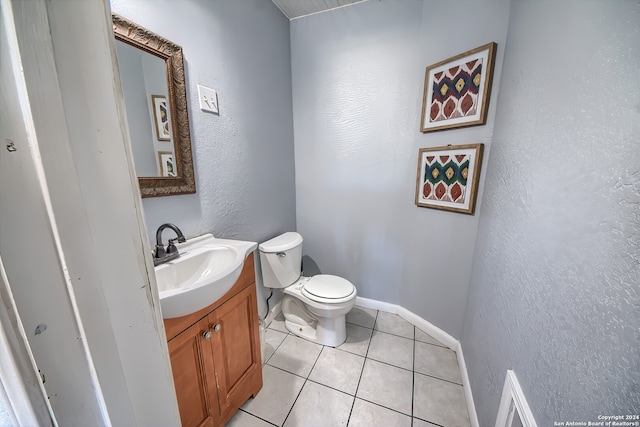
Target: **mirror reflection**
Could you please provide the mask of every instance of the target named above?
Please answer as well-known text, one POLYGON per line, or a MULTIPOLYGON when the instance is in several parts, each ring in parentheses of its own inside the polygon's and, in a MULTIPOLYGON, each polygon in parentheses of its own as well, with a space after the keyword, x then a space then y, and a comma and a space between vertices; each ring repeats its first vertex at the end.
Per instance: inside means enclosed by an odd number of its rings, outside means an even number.
POLYGON ((120 41, 116 41, 116 49, 121 80, 128 121, 136 172, 138 177, 177 176, 173 160, 175 156, 172 134, 172 129, 168 104, 168 87, 164 60, 120 41))
POLYGON ((139 182, 142 197, 152 197, 195 193, 195 183, 187 106, 183 59, 181 47, 162 37, 120 16, 113 14, 113 28, 116 40, 116 54, 125 105, 136 172, 139 182))

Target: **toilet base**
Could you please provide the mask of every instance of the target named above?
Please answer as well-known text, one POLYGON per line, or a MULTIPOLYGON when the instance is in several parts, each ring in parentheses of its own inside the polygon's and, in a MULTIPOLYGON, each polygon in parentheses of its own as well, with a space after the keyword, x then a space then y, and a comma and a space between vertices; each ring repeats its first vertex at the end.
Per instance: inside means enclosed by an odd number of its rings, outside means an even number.
POLYGON ((281 305, 286 327, 291 333, 316 343, 327 346, 336 347, 342 344, 346 338, 346 314, 352 307, 344 307, 339 310, 329 310, 325 312, 336 317, 328 317, 322 316, 323 312, 306 306, 302 301, 287 294, 284 294, 281 305))
POLYGON ((311 324, 306 323, 297 323, 287 319, 285 314, 285 327, 293 334, 300 337, 319 344, 332 347, 337 347, 344 343, 346 339, 346 320, 344 315, 336 318, 327 318, 319 319, 311 324))

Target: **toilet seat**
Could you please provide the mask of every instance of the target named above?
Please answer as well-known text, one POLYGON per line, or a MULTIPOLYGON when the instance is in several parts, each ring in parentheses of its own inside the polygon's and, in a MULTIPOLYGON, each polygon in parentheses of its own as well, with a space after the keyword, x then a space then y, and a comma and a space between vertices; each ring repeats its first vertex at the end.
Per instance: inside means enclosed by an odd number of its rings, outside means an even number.
POLYGON ((323 303, 335 303, 342 302, 352 296, 356 290, 354 285, 347 280, 341 277, 332 275, 321 274, 312 277, 305 282, 301 290, 302 294, 311 300, 323 303))

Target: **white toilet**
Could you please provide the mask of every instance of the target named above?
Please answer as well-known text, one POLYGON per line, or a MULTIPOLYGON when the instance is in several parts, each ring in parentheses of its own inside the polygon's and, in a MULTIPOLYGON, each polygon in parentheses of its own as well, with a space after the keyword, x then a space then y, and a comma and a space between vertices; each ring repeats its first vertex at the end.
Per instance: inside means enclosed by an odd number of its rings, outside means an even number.
POLYGON ((357 294, 355 286, 347 280, 338 276, 322 274, 311 277, 301 276, 302 236, 295 232, 287 232, 259 245, 262 276, 264 286, 268 288, 284 288, 284 294, 281 305, 286 327, 291 333, 320 344, 335 347, 340 345, 346 340, 346 322, 345 317, 355 304, 357 294))

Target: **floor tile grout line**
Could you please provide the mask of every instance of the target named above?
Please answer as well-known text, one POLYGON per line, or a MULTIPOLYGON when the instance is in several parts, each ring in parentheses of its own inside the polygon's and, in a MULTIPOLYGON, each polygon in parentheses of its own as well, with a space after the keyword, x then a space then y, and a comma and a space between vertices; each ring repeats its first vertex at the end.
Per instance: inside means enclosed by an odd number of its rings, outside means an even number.
POLYGON ((267 364, 269 367, 277 369, 281 371, 295 376, 299 378, 304 379, 306 380, 307 378, 298 374, 291 372, 283 368, 278 367, 273 365, 267 364))
POLYGON ((298 399, 303 390, 305 385, 307 381, 307 379, 306 378, 296 397, 293 402, 290 409, 282 422, 281 426, 284 426, 298 399))
POLYGON ((426 423, 432 424, 439 427, 446 427, 442 425, 434 422, 432 421, 426 420, 422 418, 418 417, 412 417, 412 422, 413 424, 413 419, 417 419, 421 421, 428 422, 426 423))
POLYGON ((241 408, 239 408, 239 411, 243 412, 249 415, 259 419, 273 426, 278 427, 279 427, 278 425, 271 422, 247 411, 241 408))
POLYGON ((415 392, 415 378, 416 370, 415 372, 416 358, 416 328, 414 325, 414 329, 413 352, 413 365, 412 372, 413 370, 412 379, 412 383, 411 406, 411 418, 412 416, 411 423, 412 427, 413 427, 414 410, 415 392))
POLYGON ((430 374, 426 374, 421 372, 415 371, 415 373, 421 375, 426 376, 431 378, 436 379, 455 385, 462 387, 463 387, 463 384, 457 383, 453 381, 441 378, 430 374))
POLYGON ((450 351, 454 351, 448 347, 443 344, 437 344, 421 341, 417 339, 414 341, 424 344, 431 345, 437 347, 441 347, 447 349, 449 349, 450 351))
MULTIPOLYGON (((280 343, 274 350, 272 354, 268 357, 266 361, 263 362, 263 366, 268 363, 268 362, 282 345, 286 339, 286 338, 289 334, 287 333, 280 343)), ((266 336, 265 338, 265 346, 266 344, 266 336)))
POLYGON ((370 326, 363 325, 346 320, 346 323, 357 326, 362 327, 368 329, 373 329, 373 327, 368 327, 370 326))
POLYGON ((337 347, 331 347, 333 348, 340 351, 354 355, 355 355, 362 357, 366 357, 361 354, 357 353, 356 353, 352 351, 337 347))
MULTIPOLYGON (((373 343, 374 339, 378 339, 375 336, 377 332, 391 336, 395 338, 401 338, 407 341, 412 346, 411 353, 411 357, 412 359, 410 367, 403 366, 390 362, 382 360, 378 357, 383 357, 388 356, 389 352, 386 348, 382 351, 382 354, 380 354, 380 349, 378 345, 378 350, 376 355, 368 356, 366 357, 372 360, 412 372, 414 371, 414 358, 415 340, 409 338, 387 333, 382 331, 375 331, 374 329, 371 339, 371 343, 373 343)), ((380 335, 377 336, 380 337, 380 335)))
POLYGON ((305 380, 301 388, 293 402, 293 403, 286 416, 283 421, 282 426, 285 424, 296 403, 306 384, 309 380, 308 378, 313 370, 317 362, 325 347, 324 345, 323 345, 306 377, 304 377, 305 380))
MULTIPOLYGON (((445 344, 439 343, 435 343, 423 341, 416 338, 411 338, 395 333, 383 330, 373 328, 355 323, 347 321, 346 323, 356 326, 371 330, 374 332, 380 332, 399 337, 411 340, 412 339, 417 342, 424 344, 440 347, 447 349, 450 349, 445 344)), ((294 335, 289 331, 285 332, 281 330, 269 327, 267 329, 273 330, 287 335, 294 335)), ((418 327, 412 326, 416 329, 418 327)), ((333 348, 338 348, 337 346, 333 348)), ((342 351, 347 351, 346 349, 342 351)), ((414 334, 415 337, 415 330, 414 334)))
MULTIPOLYGON (((371 334, 369 338, 369 342, 365 353, 363 365, 360 374, 354 395, 354 397, 349 414, 347 421, 347 427, 349 425, 357 397, 359 387, 362 377, 366 363, 370 345, 371 345, 371 340, 373 336, 373 328, 371 334)), ((374 320, 374 327, 378 316, 380 310, 376 310, 376 317, 374 320)))
MULTIPOLYGON (((415 422, 422 421, 438 426, 444 426, 415 415, 415 398, 417 374, 462 387, 461 383, 445 379, 434 375, 416 371, 417 361, 417 350, 421 343, 436 347, 449 348, 443 345, 422 341, 417 338, 418 330, 430 337, 416 326, 412 325, 413 340, 405 335, 401 335, 376 328, 380 319, 380 311, 376 310, 373 327, 365 326, 350 322, 348 324, 368 330, 368 342, 364 355, 349 350, 336 347, 331 348, 359 357, 363 363, 354 394, 322 383, 317 380, 309 379, 327 346, 321 345, 319 352, 306 376, 301 375, 273 365, 269 366, 304 380, 283 421, 279 426, 244 409, 240 410, 272 426, 280 427, 286 423, 302 392, 308 382, 324 387, 342 394, 353 398, 347 421, 347 426, 352 417, 356 399, 361 400, 377 407, 385 409, 401 415, 410 417, 410 425, 414 426, 415 422), (367 360, 374 361, 384 365, 412 372, 411 410, 409 415, 396 409, 390 408, 386 406, 357 396, 367 360), (412 340, 413 351, 412 356, 412 368, 406 368, 372 358, 370 355, 373 337, 377 332, 401 338, 412 340)), ((279 351, 289 335, 296 336, 289 331, 285 332, 274 328, 267 328, 276 332, 284 334, 282 339, 262 366, 268 365, 273 356, 279 351)))
POLYGON ((373 330, 374 333, 377 333, 376 332, 385 334, 390 335, 394 337, 401 338, 412 341, 416 341, 415 340, 414 338, 410 338, 405 336, 392 333, 386 331, 378 330, 373 330))
POLYGON ((406 336, 391 332, 385 331, 386 330, 377 329, 373 329, 374 332, 380 332, 392 335, 398 337, 404 338, 406 339, 411 339, 409 340, 413 339, 406 336))
MULTIPOLYGON (((414 418, 442 427, 441 425, 425 419, 417 417, 413 414, 413 398, 412 401, 412 414, 410 415, 389 407, 369 400, 361 397, 357 397, 357 392, 362 375, 362 370, 361 372, 358 384, 355 394, 351 395, 351 394, 335 388, 304 377, 281 368, 275 366, 269 365, 271 367, 305 380, 297 396, 293 403, 291 408, 288 413, 283 424, 287 419, 301 392, 307 382, 312 382, 321 386, 323 386, 344 394, 354 397, 354 401, 350 412, 349 419, 350 421, 354 403, 355 405, 355 399, 359 399, 371 404, 378 406, 402 415, 408 416, 413 419, 414 418)), ((246 410, 242 409, 242 411, 253 416, 269 423, 276 426, 278 425, 268 421, 246 410)), ((434 377, 416 372, 414 373, 418 374, 423 375, 431 377, 435 379, 439 379, 441 378, 434 377)), ((450 381, 442 380, 443 381, 451 383, 450 381)), ((451 384, 458 385, 460 384, 453 383, 451 384)), ((364 370, 364 363, 363 368, 364 370)))
POLYGON ((392 363, 387 362, 379 360, 376 358, 372 357, 368 357, 366 358, 379 363, 385 364, 385 365, 401 369, 408 372, 412 373, 415 371, 410 368, 403 367, 401 366, 395 365, 392 363))
MULTIPOLYGON (((379 329, 375 329, 375 322, 373 328, 363 325, 347 321, 346 323, 364 328, 369 329, 374 331, 386 333, 397 337, 401 337, 407 339, 413 339, 403 335, 379 329)), ((414 336, 413 340, 421 343, 430 345, 444 348, 449 349, 449 347, 444 344, 440 343, 435 343, 423 341, 415 337, 415 329, 420 329, 413 325, 414 331, 414 336)), ((425 332, 421 330, 424 333, 435 340, 435 339, 425 332)))
POLYGON ((336 388, 335 387, 324 384, 316 380, 311 379, 307 379, 307 381, 333 390, 352 397, 355 397, 355 394, 352 394, 336 388))
MULTIPOLYGON (((303 385, 307 382, 311 382, 318 385, 328 388, 354 398, 354 404, 356 398, 371 404, 391 411, 411 418, 414 418, 413 416, 381 404, 372 401, 361 397, 356 397, 356 394, 351 394, 319 382, 311 379, 307 379, 303 385)), ((257 415, 252 413, 247 410, 240 408, 240 410, 248 414, 260 419, 273 425, 278 425, 262 418, 257 415)), ((415 417, 423 421, 432 422, 418 417, 415 417)), ((304 378, 297 375, 296 376, 300 378, 304 378)), ((282 370, 285 372, 290 373, 290 372, 282 370)), ((353 410, 353 404, 352 407, 353 410)))
POLYGON ((413 418, 411 415, 407 414, 396 409, 391 408, 387 406, 383 405, 361 397, 356 397, 356 398, 371 404, 391 411, 408 417, 413 418))
POLYGON ((389 366, 404 370, 405 371, 413 373, 414 371, 410 369, 395 365, 394 364, 378 360, 374 358, 368 357, 365 358, 388 366, 389 366))

